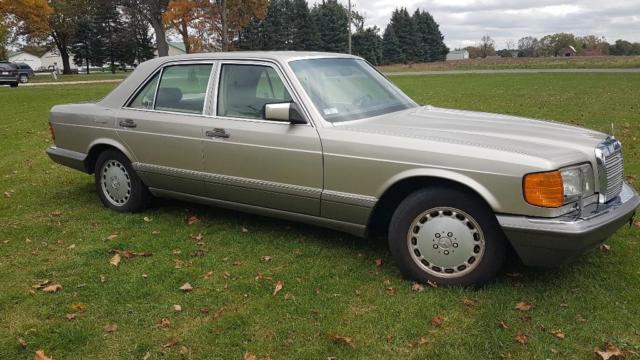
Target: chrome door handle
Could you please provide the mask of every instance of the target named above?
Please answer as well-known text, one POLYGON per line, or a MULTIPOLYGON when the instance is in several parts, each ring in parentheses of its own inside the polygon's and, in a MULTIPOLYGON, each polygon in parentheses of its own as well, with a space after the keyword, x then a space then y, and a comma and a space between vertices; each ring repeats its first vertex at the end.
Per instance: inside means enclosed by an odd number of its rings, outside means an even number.
POLYGON ((207 130, 204 134, 208 137, 225 138, 229 138, 230 136, 224 129, 218 128, 216 128, 212 130, 207 130))
POLYGON ((133 120, 129 119, 119 120, 119 125, 120 127, 129 128, 136 128, 137 126, 137 125, 133 120))

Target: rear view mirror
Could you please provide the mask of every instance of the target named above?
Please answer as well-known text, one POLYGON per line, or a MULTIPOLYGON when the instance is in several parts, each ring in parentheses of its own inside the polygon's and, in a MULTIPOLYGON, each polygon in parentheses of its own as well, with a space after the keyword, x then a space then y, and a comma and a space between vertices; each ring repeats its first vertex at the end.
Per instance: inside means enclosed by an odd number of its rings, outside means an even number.
POLYGON ((265 120, 269 120, 278 121, 288 122, 292 124, 306 124, 307 122, 302 115, 300 110, 296 103, 290 102, 284 103, 275 103, 265 104, 264 109, 264 116, 265 120))

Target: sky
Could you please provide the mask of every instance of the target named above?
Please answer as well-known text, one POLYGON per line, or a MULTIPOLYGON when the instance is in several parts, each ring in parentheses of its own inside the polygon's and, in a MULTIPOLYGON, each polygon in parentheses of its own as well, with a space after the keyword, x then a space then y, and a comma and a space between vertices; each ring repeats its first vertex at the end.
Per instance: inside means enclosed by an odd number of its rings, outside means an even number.
MULTIPOLYGON (((497 48, 505 48, 507 41, 512 40, 517 44, 517 40, 524 36, 530 35, 539 38, 545 35, 558 32, 569 32, 579 35, 590 35, 603 36, 611 43, 620 38, 634 42, 640 42, 640 0, 418 0, 351 0, 355 9, 366 17, 366 26, 376 25, 383 30, 389 20, 391 12, 397 7, 406 7, 411 14, 417 8, 429 11, 439 24, 447 45, 452 49, 476 44, 483 35, 489 35, 495 40, 497 48)), ((348 0, 338 0, 346 6, 348 0)), ((322 0, 312 0, 312 4, 322 0)))

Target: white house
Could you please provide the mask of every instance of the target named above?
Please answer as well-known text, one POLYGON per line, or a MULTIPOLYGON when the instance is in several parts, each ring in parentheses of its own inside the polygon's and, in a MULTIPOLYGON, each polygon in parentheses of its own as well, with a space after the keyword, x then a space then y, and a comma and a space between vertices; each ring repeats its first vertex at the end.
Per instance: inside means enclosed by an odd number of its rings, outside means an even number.
POLYGON ((22 51, 9 54, 8 61, 15 63, 24 63, 30 66, 32 69, 37 70, 41 67, 42 63, 39 57, 29 53, 22 51))
MULTIPOLYGON (((169 56, 186 54, 186 48, 184 43, 182 42, 168 42, 168 54, 169 56)), ((154 52, 154 56, 157 57, 158 53, 156 49, 154 52)))
MULTIPOLYGON (((62 58, 56 48, 52 48, 52 49, 48 51, 40 58, 41 62, 41 67, 45 69, 52 70, 56 63, 61 72, 63 68, 63 63, 62 58)), ((77 67, 73 61, 73 54, 69 53, 69 60, 71 69, 76 69, 77 67)))
POLYGON ((469 59, 469 53, 467 50, 461 49, 463 50, 455 50, 451 51, 447 54, 446 59, 448 61, 469 59))

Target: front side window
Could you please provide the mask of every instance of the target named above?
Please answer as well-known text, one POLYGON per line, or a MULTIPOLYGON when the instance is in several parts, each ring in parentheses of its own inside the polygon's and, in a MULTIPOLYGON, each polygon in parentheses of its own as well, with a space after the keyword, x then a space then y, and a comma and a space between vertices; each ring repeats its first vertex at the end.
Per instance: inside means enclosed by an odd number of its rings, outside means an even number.
POLYGON ((236 117, 254 119, 263 119, 263 109, 265 104, 272 103, 290 102, 292 99, 282 80, 275 70, 271 66, 226 64, 222 66, 218 97, 217 116, 236 117))
POLYGON ((308 95, 325 120, 332 122, 347 121, 382 115, 418 106, 388 80, 363 60, 348 58, 322 58, 318 59, 295 60, 289 64, 308 95))
POLYGON ((165 67, 163 70, 156 96, 154 109, 158 110, 194 114, 202 114, 209 80, 211 74, 212 64, 190 64, 186 65, 173 65, 165 67))

